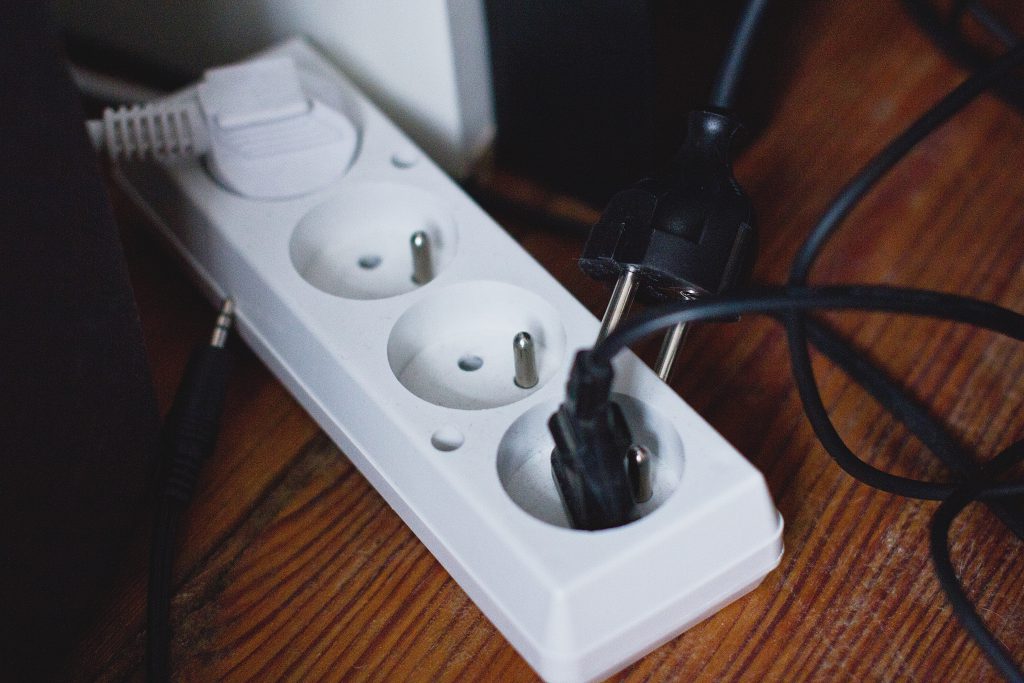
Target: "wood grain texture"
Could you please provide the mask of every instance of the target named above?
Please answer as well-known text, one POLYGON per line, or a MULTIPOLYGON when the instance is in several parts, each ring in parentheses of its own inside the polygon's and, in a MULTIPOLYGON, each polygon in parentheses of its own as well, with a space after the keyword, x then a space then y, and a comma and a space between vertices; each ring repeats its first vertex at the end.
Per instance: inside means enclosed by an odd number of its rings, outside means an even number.
MULTIPOLYGON (((174 669, 182 680, 534 680, 534 674, 395 515, 258 362, 245 354, 229 394, 223 438, 188 517, 176 570, 174 669)), ((864 487, 840 471, 818 445, 804 417, 789 374, 784 335, 772 322, 749 317, 740 323, 699 326, 683 349, 674 388, 763 472, 786 523, 784 561, 758 589, 623 671, 614 680, 989 680, 996 673, 956 623, 933 576, 927 550, 927 526, 935 504, 905 500, 864 487)), ((763 227, 758 281, 781 282, 796 249, 833 194, 874 152, 965 76, 938 52, 893 2, 804 2, 793 48, 792 71, 772 124, 738 161, 736 173, 755 201, 763 227)), ((1024 118, 987 95, 921 145, 855 211, 814 272, 815 282, 885 282, 972 295, 1024 310, 1024 118)), ((986 457, 1024 435, 1024 355, 1014 343, 946 323, 844 314, 829 318, 945 420, 957 440, 986 457)), ((204 336, 213 315, 172 263, 141 234, 142 217, 126 204, 120 212, 160 399, 166 408, 190 346, 204 336)), ((974 506, 953 526, 953 559, 980 611, 1018 661, 1024 661, 1024 580, 1019 545, 984 508, 974 506)), ((948 473, 843 374, 816 356, 815 364, 826 404, 845 440, 871 463, 902 475, 942 479, 948 473)), ((125 567, 120 595, 79 651, 80 679, 139 680, 141 675, 145 542, 125 567)), ((498 214, 511 233, 596 314, 608 296, 576 270, 580 236, 552 234, 498 214)), ((497 191, 586 222, 594 213, 498 172, 488 182, 497 191)))

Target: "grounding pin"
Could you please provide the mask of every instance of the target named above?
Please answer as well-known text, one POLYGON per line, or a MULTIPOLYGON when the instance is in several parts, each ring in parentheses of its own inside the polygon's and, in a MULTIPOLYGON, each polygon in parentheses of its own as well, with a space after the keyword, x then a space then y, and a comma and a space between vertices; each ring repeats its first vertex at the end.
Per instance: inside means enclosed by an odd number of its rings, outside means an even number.
POLYGON ((413 233, 410 239, 410 244, 412 253, 413 267, 412 279, 416 284, 423 285, 429 283, 434 277, 432 260, 430 239, 425 231, 420 230, 413 233))
POLYGON ((653 494, 652 459, 650 451, 643 446, 634 444, 629 447, 626 457, 626 468, 634 502, 641 503, 649 501, 653 494))
POLYGON ((531 336, 527 331, 521 331, 514 336, 513 345, 515 376, 515 383, 519 388, 530 389, 537 385, 539 380, 537 366, 535 345, 531 336))
POLYGON ((629 266, 623 273, 617 281, 607 307, 596 342, 598 344, 613 332, 628 312, 635 296, 639 282, 637 276, 638 272, 635 267, 629 266))

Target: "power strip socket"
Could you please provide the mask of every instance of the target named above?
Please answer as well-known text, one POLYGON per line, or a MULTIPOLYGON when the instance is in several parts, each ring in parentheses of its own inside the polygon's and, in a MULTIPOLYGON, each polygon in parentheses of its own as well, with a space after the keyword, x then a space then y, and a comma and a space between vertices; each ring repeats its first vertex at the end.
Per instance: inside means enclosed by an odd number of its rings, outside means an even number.
POLYGON ((389 503, 508 640, 543 678, 552 681, 592 680, 613 673, 754 588, 780 560, 782 523, 760 474, 632 353, 622 353, 615 363, 617 396, 639 442, 653 454, 654 493, 637 522, 595 533, 570 529, 550 471, 552 440, 545 423, 561 401, 574 351, 593 345, 599 322, 456 186, 328 62, 302 41, 292 40, 263 54, 291 56, 302 73, 332 90, 360 136, 355 157, 342 178, 326 189, 285 200, 252 200, 225 190, 197 160, 124 165, 117 174, 121 185, 149 215, 213 300, 228 296, 235 300, 240 334, 389 503), (514 383, 512 340, 519 331, 528 331, 536 344, 538 383, 527 390, 514 383), (410 234, 422 230, 430 237, 434 276, 426 285, 414 282, 410 234))

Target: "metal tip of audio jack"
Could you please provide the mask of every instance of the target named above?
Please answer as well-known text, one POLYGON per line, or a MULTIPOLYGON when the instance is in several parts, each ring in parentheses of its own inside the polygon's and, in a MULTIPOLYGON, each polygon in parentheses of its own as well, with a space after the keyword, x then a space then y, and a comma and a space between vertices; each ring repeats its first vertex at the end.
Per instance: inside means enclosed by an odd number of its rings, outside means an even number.
POLYGON ((538 384, 539 378, 537 367, 535 345, 531 336, 527 331, 521 331, 514 336, 513 345, 515 376, 515 384, 519 387, 525 389, 532 388, 538 384))
POLYGON ((210 341, 210 346, 222 349, 225 345, 232 325, 234 320, 235 306, 233 300, 229 298, 224 300, 221 306, 210 341))
POLYGON ((412 252, 413 270, 412 279, 416 284, 423 285, 429 283, 434 277, 432 260, 430 239, 428 235, 425 231, 420 230, 413 233, 410 239, 410 244, 412 252))

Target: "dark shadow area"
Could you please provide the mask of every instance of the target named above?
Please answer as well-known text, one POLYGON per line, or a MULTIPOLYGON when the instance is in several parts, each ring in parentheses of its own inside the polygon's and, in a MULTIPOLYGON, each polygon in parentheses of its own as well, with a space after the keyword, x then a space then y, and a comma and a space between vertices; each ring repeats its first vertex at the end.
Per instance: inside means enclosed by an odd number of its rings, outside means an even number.
MULTIPOLYGON (((678 148, 684 137, 687 111, 704 106, 743 4, 736 0, 709 5, 658 0, 641 3, 607 0, 585 4, 536 0, 513 3, 487 1, 497 125, 496 157, 500 166, 531 177, 551 189, 575 195, 599 208, 615 192, 665 163, 678 148)), ((771 4, 753 49, 737 109, 753 137, 771 117, 792 62, 793 29, 806 2, 771 4)))

